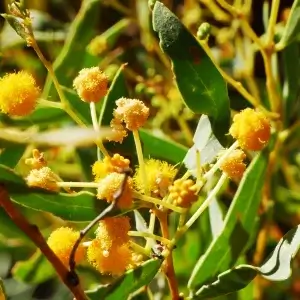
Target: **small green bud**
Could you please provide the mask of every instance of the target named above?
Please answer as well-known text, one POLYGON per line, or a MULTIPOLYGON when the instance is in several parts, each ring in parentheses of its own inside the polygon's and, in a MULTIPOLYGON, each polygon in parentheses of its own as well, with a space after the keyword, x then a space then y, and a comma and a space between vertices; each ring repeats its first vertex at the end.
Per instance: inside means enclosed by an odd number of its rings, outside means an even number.
POLYGON ((211 31, 211 25, 209 23, 206 22, 202 23, 199 27, 197 32, 197 36, 199 40, 205 40, 209 35, 211 31))

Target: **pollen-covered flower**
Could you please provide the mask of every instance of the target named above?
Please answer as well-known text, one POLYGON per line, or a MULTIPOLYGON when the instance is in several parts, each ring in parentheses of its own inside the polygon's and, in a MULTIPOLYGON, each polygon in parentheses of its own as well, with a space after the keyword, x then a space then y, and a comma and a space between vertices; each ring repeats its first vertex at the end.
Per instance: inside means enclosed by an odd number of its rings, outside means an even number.
POLYGON ((47 163, 44 157, 44 153, 39 152, 39 150, 37 149, 33 149, 32 154, 33 157, 32 158, 28 158, 25 160, 25 164, 30 166, 33 169, 40 169, 47 166, 47 163))
MULTIPOLYGON (((52 232, 47 241, 47 242, 49 246, 52 250, 59 258, 65 266, 69 266, 69 259, 72 249, 80 234, 72 229, 68 227, 61 227, 52 232)), ((83 246, 79 245, 76 252, 75 257, 75 262, 78 263, 83 260, 85 254, 85 250, 83 246)))
POLYGON ((101 241, 100 245, 103 250, 108 250, 114 247, 120 246, 129 242, 128 232, 130 229, 130 225, 129 218, 125 216, 120 217, 108 217, 100 221, 98 227, 96 231, 96 237, 101 241))
MULTIPOLYGON (((149 189, 153 195, 159 197, 163 197, 167 194, 169 186, 171 185, 175 176, 178 170, 173 166, 164 161, 154 159, 150 159, 145 161, 145 168, 147 176, 147 184, 149 189)), ((145 192, 144 180, 142 171, 140 167, 138 167, 135 174, 133 179, 134 181, 135 188, 143 193, 145 192)))
MULTIPOLYGON (((108 202, 112 202, 114 200, 114 196, 116 193, 120 188, 122 184, 124 179, 124 175, 119 173, 114 172, 109 174, 99 182, 99 185, 97 194, 97 198, 100 199, 104 199, 108 202)), ((122 194, 118 200, 117 205, 120 209, 124 209, 129 208, 132 204, 132 195, 133 191, 132 182, 132 178, 128 178, 123 191, 122 194)))
POLYGON ((57 184, 57 178, 55 174, 49 167, 43 167, 39 169, 34 169, 30 171, 29 175, 26 178, 27 184, 32 187, 38 187, 52 191, 56 191, 60 189, 59 188, 57 184))
POLYGON ((135 99, 130 99, 122 97, 116 101, 117 108, 114 111, 114 117, 115 119, 125 123, 126 128, 131 131, 139 129, 140 127, 144 125, 148 118, 149 114, 149 108, 145 106, 143 102, 139 100, 135 99))
POLYGON ((110 123, 110 127, 112 128, 112 134, 110 134, 107 138, 108 141, 112 141, 122 143, 124 138, 128 135, 127 131, 123 124, 122 125, 122 121, 117 119, 113 118, 110 123))
POLYGON ((234 116, 232 125, 229 131, 232 136, 237 139, 239 144, 242 149, 249 150, 258 151, 262 149, 270 139, 271 131, 270 121, 266 117, 262 112, 257 111, 253 109, 247 108, 234 116))
POLYGON ((92 167, 92 171, 96 182, 103 178, 110 173, 114 172, 118 173, 122 173, 123 170, 129 167, 130 163, 130 161, 119 154, 114 154, 113 157, 106 157, 101 161, 96 161, 92 167))
POLYGON ((32 75, 25 71, 19 71, 21 72, 8 74, 1 78, 0 79, 0 109, 2 112, 12 116, 24 116, 30 114, 34 109, 38 98, 40 94, 40 90, 37 86, 35 81, 32 75))
POLYGON ((99 271, 103 274, 109 274, 115 276, 122 275, 125 271, 131 267, 132 263, 132 252, 128 244, 124 244, 120 246, 113 247, 108 250, 103 250, 101 246, 101 239, 94 239, 88 248, 87 253, 87 257, 89 262, 99 271))
POLYGON ((246 154, 241 150, 237 149, 230 153, 230 154, 224 161, 221 165, 220 168, 224 173, 226 173, 229 178, 237 180, 241 179, 245 170, 246 170, 246 166, 244 162, 243 162, 246 157, 246 154))
POLYGON ((73 86, 76 90, 79 96, 83 101, 88 102, 98 102, 103 97, 107 94, 108 88, 108 77, 97 67, 90 68, 85 68, 80 71, 78 75, 73 82, 73 86))
POLYGON ((192 203, 196 201, 198 197, 196 193, 197 193, 197 188, 194 182, 190 179, 185 180, 181 179, 180 179, 175 180, 173 184, 170 188, 169 186, 170 196, 174 204, 181 207, 189 207, 193 204, 192 203))

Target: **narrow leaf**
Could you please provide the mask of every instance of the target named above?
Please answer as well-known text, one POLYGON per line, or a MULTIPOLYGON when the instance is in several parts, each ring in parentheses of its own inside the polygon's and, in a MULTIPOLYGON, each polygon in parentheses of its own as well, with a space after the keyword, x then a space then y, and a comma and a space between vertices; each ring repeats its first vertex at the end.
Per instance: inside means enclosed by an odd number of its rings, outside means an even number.
POLYGON ((152 259, 145 262, 134 270, 127 271, 124 275, 117 279, 113 284, 106 286, 102 286, 94 290, 85 291, 90 300, 96 300, 103 299, 107 300, 122 299, 128 299, 129 295, 137 290, 143 286, 148 285, 152 280, 158 271, 161 265, 162 261, 157 259, 152 259))
POLYGON ((284 120, 285 126, 289 126, 293 121, 293 117, 295 117, 299 109, 300 99, 300 87, 299 83, 300 73, 300 62, 299 58, 300 54, 299 45, 298 43, 292 43, 285 48, 282 52, 282 62, 284 73, 283 96, 284 120))
POLYGON ((172 62, 172 70, 175 76, 176 82, 184 100, 186 105, 194 112, 209 115, 211 121, 214 134, 222 143, 225 142, 225 135, 228 131, 230 122, 230 112, 229 101, 226 83, 213 63, 196 39, 172 12, 160 2, 156 0, 153 10, 153 28, 158 33, 161 48, 170 58, 172 62))
POLYGON ((240 255, 243 251, 248 241, 255 226, 255 221, 261 197, 265 174, 268 162, 268 149, 266 149, 257 155, 248 167, 241 182, 232 202, 224 222, 224 228, 218 238, 214 240, 204 255, 198 261, 193 271, 190 279, 188 285, 191 290, 198 288, 215 277, 220 273, 233 266, 240 255))
POLYGON ((44 282, 54 277, 56 273, 54 269, 47 259, 42 255, 40 251, 36 251, 28 260, 24 261, 20 261, 16 263, 12 270, 13 277, 19 281, 26 283, 33 284, 39 284, 44 282))
POLYGON ((300 29, 300 0, 295 0, 293 3, 289 16, 284 32, 280 41, 277 45, 279 48, 283 48, 294 41, 299 39, 300 37, 299 33, 300 29))
POLYGON ((300 247, 300 224, 298 226, 292 229, 280 240, 275 249, 266 261, 261 267, 256 267, 243 264, 219 274, 217 280, 209 284, 202 286, 195 294, 194 299, 204 299, 216 297, 237 291, 245 287, 259 274, 265 278, 272 281, 283 281, 289 278, 292 272, 291 268, 291 264, 300 247))

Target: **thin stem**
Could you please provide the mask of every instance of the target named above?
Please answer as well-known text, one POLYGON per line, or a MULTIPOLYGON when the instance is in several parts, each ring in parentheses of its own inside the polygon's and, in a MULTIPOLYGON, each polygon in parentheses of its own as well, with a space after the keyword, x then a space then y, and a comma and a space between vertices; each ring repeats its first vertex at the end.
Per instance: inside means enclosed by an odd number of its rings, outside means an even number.
POLYGON ((239 15, 240 13, 240 11, 233 6, 229 4, 224 0, 216 0, 219 5, 230 13, 235 17, 239 15))
POLYGON ((167 246, 170 245, 170 240, 160 236, 158 236, 152 233, 148 232, 133 231, 129 231, 128 234, 129 236, 138 237, 150 238, 158 241, 163 243, 163 244, 167 246))
POLYGON ((48 70, 49 74, 50 75, 57 92, 64 110, 78 125, 82 126, 86 126, 84 123, 71 108, 68 101, 65 96, 61 88, 54 71, 52 66, 50 62, 48 62, 42 53, 36 42, 36 41, 33 36, 30 44, 47 70, 48 70))
POLYGON ((64 110, 64 107, 63 107, 61 102, 57 102, 51 101, 44 99, 39 99, 38 102, 41 106, 50 107, 59 109, 64 110))
MULTIPOLYGON (((93 127, 96 132, 96 133, 100 133, 100 129, 97 117, 96 107, 94 102, 91 102, 90 105, 90 110, 93 127)), ((110 156, 109 155, 102 142, 101 141, 97 141, 97 146, 103 154, 103 155, 108 156, 110 156)), ((98 160, 102 159, 101 158, 99 154, 99 152, 97 152, 98 160)))
POLYGON ((9 216, 13 221, 33 242, 40 250, 44 254, 47 259, 52 265, 64 283, 69 289, 77 300, 86 300, 87 298, 84 293, 80 285, 79 279, 77 274, 71 274, 58 257, 54 253, 48 245, 38 228, 34 225, 29 223, 25 218, 15 207, 11 201, 7 192, 3 186, 0 186, 0 204, 9 216))
MULTIPOLYGON (((172 299, 178 300, 180 299, 179 295, 178 284, 174 268, 172 253, 172 251, 169 251, 168 255, 166 258, 164 271, 167 278, 169 287, 171 294, 172 299)), ((164 238, 169 239, 168 217, 168 213, 163 212, 157 214, 160 224, 162 235, 164 238)))
POLYGON ((144 160, 141 143, 139 136, 139 132, 136 130, 134 130, 133 133, 134 140, 136 148, 138 158, 139 166, 141 171, 144 184, 143 184, 146 196, 147 195, 149 195, 149 190, 147 177, 144 160))
MULTIPOLYGON (((155 228, 156 215, 152 212, 151 211, 150 217, 149 224, 148 228, 149 232, 153 233, 155 228)), ((148 239, 145 247, 146 251, 150 251, 152 242, 151 239, 148 239)))
POLYGON ((152 204, 160 205, 176 212, 181 213, 183 213, 187 210, 184 208, 178 207, 165 201, 160 200, 156 198, 144 195, 137 192, 133 192, 133 197, 140 200, 147 202, 154 203, 152 204))
POLYGON ((93 182, 57 182, 57 186, 61 187, 62 188, 97 188, 99 187, 99 183, 93 182))
POLYGON ((275 31, 275 27, 277 20, 278 13, 280 4, 280 0, 273 0, 272 3, 271 12, 267 30, 266 39, 266 43, 267 45, 271 45, 273 42, 275 31))
POLYGON ((150 255, 150 251, 148 251, 143 247, 139 245, 138 244, 133 242, 134 241, 129 241, 130 245, 130 246, 135 252, 140 253, 144 255, 149 257, 150 255))

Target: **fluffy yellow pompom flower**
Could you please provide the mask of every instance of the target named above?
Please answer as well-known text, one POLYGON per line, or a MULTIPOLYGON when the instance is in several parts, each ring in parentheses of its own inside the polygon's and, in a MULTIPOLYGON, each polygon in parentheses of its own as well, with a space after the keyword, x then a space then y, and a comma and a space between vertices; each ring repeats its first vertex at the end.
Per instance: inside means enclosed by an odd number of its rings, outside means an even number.
POLYGON ((30 171, 29 175, 26 178, 27 184, 32 187, 37 187, 45 189, 52 191, 58 191, 59 189, 58 185, 57 184, 57 178, 55 174, 49 167, 43 167, 39 169, 34 169, 30 171))
POLYGON ((268 120, 262 112, 256 111, 253 109, 247 108, 234 116, 232 125, 229 131, 232 136, 237 139, 239 144, 242 149, 249 150, 258 151, 262 149, 270 139, 271 131, 270 121, 268 120))
POLYGON ((220 168, 223 172, 227 174, 228 177, 232 179, 239 180, 242 178, 243 174, 246 169, 246 165, 243 161, 246 157, 245 153, 241 150, 237 149, 232 152, 224 161, 221 165, 220 168))
MULTIPOLYGON (((164 161, 154 159, 150 159, 145 161, 145 168, 147 176, 147 182, 149 189, 153 195, 159 197, 163 197, 167 194, 169 186, 171 185, 175 176, 178 170, 173 166, 164 161)), ((138 167, 136 172, 133 178, 134 182, 135 188, 143 193, 145 192, 144 181, 142 172, 140 167, 138 167)))
POLYGON ((122 97, 116 101, 117 108, 114 111, 114 117, 115 119, 125 123, 127 129, 131 131, 139 129, 140 127, 144 125, 148 118, 149 114, 149 108, 145 106, 145 105, 142 101, 135 99, 130 99, 122 97))
MULTIPOLYGON (((111 173, 104 178, 99 182, 98 192, 97 193, 97 198, 100 199, 104 199, 108 202, 112 202, 114 200, 114 196, 121 186, 124 179, 124 175, 119 173, 113 172, 115 173, 111 173)), ((132 182, 132 178, 129 177, 126 183, 123 191, 121 196, 118 200, 117 205, 119 208, 124 209, 129 208, 132 204, 132 195, 133 191, 132 182)))
MULTIPOLYGON (((74 245, 80 234, 72 229, 68 227, 62 227, 52 232, 47 241, 47 242, 49 246, 52 250, 59 258, 65 266, 69 266, 69 260, 70 254, 74 245)), ((75 262, 78 263, 83 260, 85 254, 85 250, 83 246, 79 245, 76 252, 75 258, 75 262)))
POLYGON ((103 250, 108 250, 113 247, 120 246, 124 244, 129 242, 128 232, 130 229, 130 223, 128 217, 124 216, 125 217, 108 217, 100 221, 98 227, 96 231, 96 237, 101 241, 100 245, 103 250))
POLYGON ((30 114, 34 109, 38 98, 40 94, 40 89, 38 88, 32 75, 25 71, 19 71, 21 72, 8 74, 0 79, 0 108, 2 112, 7 114, 11 116, 24 116, 30 114))
POLYGON ((173 185, 169 188, 170 194, 170 196, 174 204, 181 207, 189 207, 193 204, 192 203, 196 201, 198 197, 196 193, 197 189, 194 182, 190 179, 185 180, 181 179, 177 179, 179 180, 174 181, 173 185))
POLYGON ((93 175, 95 176, 95 180, 96 182, 103 178, 110 173, 114 172, 118 173, 122 173, 123 169, 125 169, 129 167, 130 163, 130 161, 119 154, 114 154, 113 157, 106 157, 101 161, 96 161, 93 166, 92 169, 93 175))
POLYGON ((108 89, 108 77, 97 67, 90 68, 85 68, 80 71, 78 75, 73 82, 73 86, 82 100, 89 103, 92 102, 96 102, 100 101, 102 97, 106 96, 108 89))
POLYGON ((104 274, 109 274, 115 276, 122 275, 127 269, 131 267, 132 263, 132 252, 127 243, 121 246, 117 246, 112 248, 108 250, 103 250, 100 245, 101 241, 98 239, 94 239, 88 248, 87 253, 87 257, 90 263, 99 271, 104 274))

